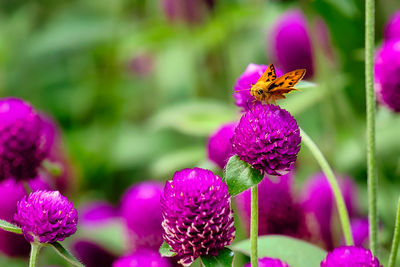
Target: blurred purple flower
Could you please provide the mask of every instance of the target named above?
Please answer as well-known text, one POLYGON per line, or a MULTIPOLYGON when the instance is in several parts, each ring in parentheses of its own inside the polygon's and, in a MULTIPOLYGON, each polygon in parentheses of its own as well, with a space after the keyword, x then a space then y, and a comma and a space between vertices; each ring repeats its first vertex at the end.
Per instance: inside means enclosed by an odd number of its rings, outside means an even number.
MULTIPOLYGON (((305 185, 303 191, 303 206, 306 212, 312 215, 315 219, 319 228, 319 233, 328 250, 332 249, 334 246, 334 242, 332 234, 332 229, 335 203, 333 193, 326 177, 323 173, 317 173, 310 178, 305 185)), ((339 179, 339 185, 342 191, 345 203, 349 213, 350 217, 357 215, 357 189, 351 178, 345 177, 339 179)))
POLYGON ((333 249, 335 250, 329 252, 327 256, 321 263, 320 267, 382 267, 379 262, 379 261, 376 257, 372 255, 371 251, 366 249, 354 246, 344 246, 333 249))
POLYGON ((116 208, 107 202, 105 201, 94 201, 85 204, 81 206, 79 210, 79 214, 80 224, 88 226, 92 226, 97 224, 101 224, 108 221, 108 219, 112 219, 118 216, 118 212, 116 208))
POLYGON ((38 241, 42 243, 50 243, 58 241, 62 241, 76 232, 77 220, 77 210, 73 208, 73 203, 69 202, 67 198, 63 196, 57 191, 36 191, 31 193, 30 193, 28 197, 24 196, 17 204, 17 211, 14 216, 14 220, 21 228, 25 238, 30 242, 38 241))
MULTIPOLYGON (((10 178, 0 182, 0 219, 7 221, 11 223, 15 224, 13 217, 17 209, 17 204, 20 199, 26 195, 25 189, 22 183, 10 178)), ((4 231, 0 229, 0 251, 10 257, 29 257, 30 246, 23 236, 16 234, 4 231)), ((45 184, 40 178, 36 178, 28 182, 30 186, 33 190, 45 189, 49 189, 47 184, 45 184)))
POLYGON ((4 179, 12 177, 18 180, 25 179, 34 179, 37 175, 37 170, 48 153, 46 141, 42 133, 42 121, 37 113, 30 104, 16 98, 6 98, 0 100, 0 181, 4 179))
POLYGON ((254 109, 243 114, 233 136, 232 140, 233 152, 240 157, 240 159, 249 163, 254 168, 270 175, 282 175, 293 169, 300 147, 301 138, 299 129, 296 120, 291 116, 289 112, 277 106, 271 105, 257 105, 254 109))
MULTIPOLYGON (((258 260, 258 266, 261 267, 290 267, 287 263, 283 262, 279 259, 273 258, 265 257, 258 260)), ((245 267, 251 267, 251 263, 248 263, 243 266, 245 267)))
POLYGON ((79 240, 73 243, 72 249, 77 258, 81 260, 83 264, 87 267, 108 267, 112 265, 112 263, 118 258, 114 254, 109 251, 90 241, 79 240))
POLYGON ((351 220, 351 228, 353 236, 355 246, 363 247, 366 248, 368 247, 369 235, 369 225, 368 218, 363 218, 359 219, 355 219, 351 220))
POLYGON ((234 130, 236 126, 236 123, 229 123, 223 125, 209 137, 208 142, 208 158, 218 165, 222 169, 224 168, 231 155, 233 155, 232 150, 232 146, 231 139, 234 133, 234 130))
POLYGON ((227 186, 218 176, 214 175, 211 171, 198 168, 192 169, 185 169, 175 173, 172 180, 168 181, 164 189, 164 193, 161 200, 163 219, 162 225, 164 229, 164 240, 171 246, 173 251, 177 253, 177 257, 182 265, 189 265, 198 257, 204 255, 217 255, 219 250, 232 243, 235 236, 233 213, 230 206, 231 201, 227 186))
POLYGON ((163 189, 163 185, 161 182, 151 181, 136 184, 132 186, 127 190, 122 198, 120 206, 121 206, 120 211, 121 215, 125 222, 128 231, 130 251, 140 248, 145 248, 158 249, 161 245, 163 241, 162 235, 163 231, 161 225, 162 219, 160 199, 163 189))
POLYGON ((313 53, 306 20, 302 12, 298 10, 292 10, 283 14, 274 25, 268 37, 269 48, 271 57, 274 62, 281 67, 284 72, 288 72, 297 69, 306 69, 305 79, 313 77, 314 70, 313 53))
POLYGON ((142 53, 134 56, 129 63, 129 67, 132 72, 138 76, 143 77, 144 77, 150 74, 154 68, 154 60, 151 54, 147 53, 142 53))
POLYGON ((161 5, 165 15, 169 21, 182 21, 190 23, 195 23, 203 21, 206 16, 208 12, 214 8, 214 0, 160 0, 162 1, 161 5))
MULTIPOLYGON (((250 89, 253 83, 254 85, 265 71, 268 67, 265 65, 259 65, 250 63, 247 67, 245 71, 241 75, 236 82, 234 86, 234 91, 233 96, 235 99, 235 103, 237 106, 242 108, 242 111, 247 111, 253 107, 253 102, 257 100, 250 94, 250 89)), ((283 72, 278 68, 276 68, 277 77, 283 75, 283 72)))
MULTIPOLYGON (((258 184, 259 206, 259 220, 258 231, 259 235, 276 234, 288 235, 300 238, 307 238, 309 235, 306 224, 304 211, 303 211, 301 206, 294 201, 291 192, 291 174, 278 177, 266 177, 258 184)), ((250 189, 240 194, 235 197, 235 202, 237 206, 240 217, 241 217, 248 232, 250 228, 250 208, 251 194, 250 189)))
POLYGON ((142 249, 128 256, 124 256, 118 259, 113 263, 112 267, 171 267, 171 265, 168 260, 169 259, 161 257, 157 250, 155 251, 142 249))
POLYGON ((396 112, 400 112, 400 43, 400 39, 396 39, 398 40, 385 42, 382 46, 377 52, 375 58, 375 64, 374 68, 375 74, 375 90, 378 101, 391 109, 396 112))
POLYGON ((400 11, 396 11, 390 18, 387 23, 385 27, 384 34, 385 41, 400 39, 400 11))

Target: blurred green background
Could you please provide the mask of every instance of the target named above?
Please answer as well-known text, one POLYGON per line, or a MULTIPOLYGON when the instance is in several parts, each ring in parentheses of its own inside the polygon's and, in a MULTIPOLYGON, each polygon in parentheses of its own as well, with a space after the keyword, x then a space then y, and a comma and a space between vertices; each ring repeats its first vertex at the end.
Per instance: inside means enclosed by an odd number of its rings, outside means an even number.
MULTIPOLYGON (((165 16, 160 0, 121 0, 105 1, 73 0, 45 1, 1 0, 0 5, 0 97, 15 96, 31 102, 36 108, 53 116, 62 128, 65 145, 74 167, 79 186, 74 198, 79 203, 80 199, 101 198, 117 203, 124 190, 133 183, 144 180, 168 180, 175 171, 186 167, 201 166, 220 172, 207 158, 206 147, 207 136, 222 123, 238 119, 240 114, 232 96, 234 82, 250 63, 269 64, 267 31, 282 12, 294 8, 302 8, 311 28, 317 19, 322 18, 328 26, 334 57, 323 53, 314 30, 310 31, 314 42, 315 68, 314 82, 317 86, 290 95, 281 105, 291 111, 299 123, 319 145, 337 173, 346 173, 355 178, 360 186, 362 205, 366 211, 365 108, 363 47, 364 43, 364 0, 275 1, 215 0, 215 5, 196 21, 177 20, 172 21, 165 16)), ((377 145, 380 186, 379 212, 383 227, 382 242, 386 248, 390 242, 400 178, 400 117, 383 108, 378 108, 377 121, 377 145)), ((384 25, 391 13, 400 7, 399 0, 377 1, 376 42, 380 45, 384 25)), ((304 180, 319 168, 307 149, 303 147, 298 159, 296 186, 300 188, 304 180)))

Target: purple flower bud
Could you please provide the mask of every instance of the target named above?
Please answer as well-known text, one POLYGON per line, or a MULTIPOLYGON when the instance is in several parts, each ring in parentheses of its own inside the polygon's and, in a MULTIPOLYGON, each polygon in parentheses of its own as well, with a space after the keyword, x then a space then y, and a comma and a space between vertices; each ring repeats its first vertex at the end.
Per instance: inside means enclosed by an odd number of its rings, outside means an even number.
MULTIPOLYGON (((26 195, 25 189, 22 183, 10 178, 0 182, 0 219, 5 220, 11 223, 15 224, 13 217, 17 209, 17 203, 22 197, 26 195)), ((20 235, 4 231, 0 229, 0 250, 5 254, 10 257, 25 257, 29 256, 30 246, 28 242, 20 235)), ((40 178, 36 178, 29 181, 29 185, 33 190, 44 189, 48 189, 48 185, 43 182, 40 178)))
MULTIPOLYGON (((258 260, 258 266, 261 267, 290 267, 287 263, 283 262, 279 259, 273 258, 265 257, 258 260)), ((245 267, 251 267, 251 263, 248 263, 243 266, 245 267)))
POLYGON ((31 193, 28 197, 24 196, 17 204, 17 211, 14 216, 14 220, 21 228, 26 240, 30 242, 37 241, 43 243, 50 243, 58 241, 62 241, 76 232, 77 220, 78 220, 77 211, 73 206, 73 202, 69 202, 67 198, 63 196, 57 191, 36 191, 31 193))
POLYGON ((13 98, 0 99, 0 180, 12 177, 18 180, 23 179, 31 179, 37 177, 37 170, 41 163, 48 153, 47 148, 46 141, 42 134, 42 121, 36 111, 27 103, 19 99, 13 98))
POLYGON ((171 267, 171 265, 168 260, 169 259, 161 257, 158 251, 146 250, 142 249, 138 251, 131 255, 122 257, 118 259, 113 263, 112 267, 142 267, 146 266, 157 267, 171 267))
POLYGON ((333 249, 335 250, 329 252, 327 256, 321 263, 320 267, 382 267, 379 262, 379 261, 376 257, 372 255, 371 251, 366 249, 354 246, 344 246, 333 249))
POLYGON ((122 198, 121 203, 121 215, 125 222, 128 232, 130 251, 140 248, 145 248, 158 249, 161 245, 163 241, 162 235, 163 231, 161 225, 162 219, 160 199, 163 191, 163 184, 159 182, 144 182, 134 185, 128 189, 122 198))
POLYGON ((292 10, 283 14, 274 25, 268 39, 270 54, 274 61, 281 67, 284 72, 288 72, 297 69, 306 69, 305 78, 310 78, 313 76, 314 68, 312 48, 307 26, 307 22, 301 11, 297 10, 292 10))
POLYGON ((209 10, 211 10, 214 6, 214 0, 162 0, 162 6, 165 15, 169 21, 184 21, 190 23, 194 23, 203 21, 207 14, 209 10))
MULTIPOLYGON (((303 205, 306 212, 312 215, 315 219, 319 228, 319 233, 328 250, 332 249, 334 246, 334 242, 332 234, 332 228, 334 212, 334 207, 336 207, 332 190, 326 177, 323 173, 318 173, 311 177, 304 187, 303 194, 303 205)), ((356 201, 357 197, 357 192, 356 187, 351 178, 345 177, 339 179, 339 183, 350 217, 356 215, 357 205, 356 201)))
POLYGON ((82 261, 86 267, 110 267, 117 257, 113 254, 107 250, 92 242, 83 240, 79 240, 73 243, 72 249, 76 254, 78 259, 82 261))
POLYGON ((375 72, 375 90, 377 98, 380 103, 385 105, 391 109, 396 112, 400 112, 400 76, 397 74, 400 73, 400 39, 395 39, 397 40, 385 42, 381 48, 376 53, 374 70, 375 72))
POLYGON ((227 186, 218 176, 214 175, 211 171, 198 168, 192 169, 185 169, 175 173, 173 179, 167 182, 164 189, 164 193, 161 199, 162 213, 164 219, 162 223, 165 232, 163 236, 165 241, 171 246, 173 251, 176 252, 180 263, 184 265, 189 265, 198 257, 204 255, 217 255, 219 250, 232 243, 235 236, 233 213, 230 206, 231 201, 227 186))
MULTIPOLYGON (((233 96, 236 101, 235 103, 237 106, 242 108, 242 111, 246 111, 252 108, 256 100, 252 95, 251 97, 250 91, 252 84, 255 84, 265 71, 268 67, 265 65, 258 65, 251 63, 247 67, 243 74, 239 78, 234 86, 234 92, 233 96)), ((278 77, 284 74, 280 69, 276 68, 277 77, 278 77)))
POLYGON ((400 11, 397 11, 391 16, 385 27, 384 34, 386 41, 397 39, 400 39, 400 11))
POLYGON ((363 218, 359 219, 355 219, 351 220, 351 228, 353 236, 355 246, 364 247, 366 248, 368 246, 369 234, 369 225, 368 218, 363 218))
POLYGON ((234 133, 234 128, 235 130, 236 123, 229 123, 223 125, 215 132, 209 137, 208 144, 208 155, 209 159, 216 163, 219 167, 223 169, 232 154, 233 156, 232 150, 232 146, 231 139, 234 133))
POLYGON ((258 105, 252 110, 248 111, 242 116, 232 139, 233 148, 233 152, 239 156, 241 160, 245 161, 263 173, 271 175, 282 175, 293 169, 300 147, 301 138, 299 128, 295 119, 291 116, 289 112, 277 106, 271 105, 258 105))
MULTIPOLYGON (((265 178, 258 184, 259 206, 259 218, 258 231, 259 235, 278 234, 287 235, 300 238, 306 238, 309 234, 306 224, 305 215, 300 205, 294 202, 291 192, 291 188, 290 181, 292 180, 290 174, 278 177, 265 178)), ((237 206, 239 214, 243 219, 244 224, 248 232, 250 228, 250 210, 251 194, 250 190, 247 190, 235 197, 235 202, 237 206)))
POLYGON ((110 219, 116 218, 118 215, 117 209, 107 202, 103 201, 94 201, 84 204, 79 210, 79 215, 80 224, 90 227, 94 225, 106 223, 110 219))

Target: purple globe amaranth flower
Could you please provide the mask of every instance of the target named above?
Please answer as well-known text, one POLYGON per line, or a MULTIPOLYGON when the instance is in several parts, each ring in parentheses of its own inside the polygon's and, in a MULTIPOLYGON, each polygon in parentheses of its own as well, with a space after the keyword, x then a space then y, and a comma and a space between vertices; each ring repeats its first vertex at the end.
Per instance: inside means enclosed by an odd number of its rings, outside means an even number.
POLYGON ((306 20, 302 12, 298 10, 290 10, 282 15, 274 25, 268 37, 269 49, 272 60, 280 66, 285 73, 297 69, 306 69, 305 79, 313 77, 314 69, 313 54, 312 47, 306 20))
POLYGON ((234 133, 234 130, 236 126, 236 123, 229 123, 223 125, 215 132, 209 137, 208 142, 208 158, 218 165, 219 167, 223 169, 232 154, 233 156, 231 139, 234 133))
MULTIPOLYGON (((318 234, 322 239, 327 249, 329 250, 333 248, 335 241, 333 237, 332 230, 334 214, 334 208, 336 206, 332 190, 326 176, 322 173, 317 173, 311 177, 304 187, 302 201, 305 211, 315 219, 319 229, 318 234)), ((357 214, 357 189, 351 178, 347 177, 339 178, 339 186, 342 192, 347 209, 351 218, 357 214)))
POLYGON ((79 209, 79 216, 80 224, 85 226, 92 227, 95 225, 102 224, 117 217, 118 217, 118 212, 116 208, 108 202, 104 201, 94 201, 83 204, 79 209))
MULTIPOLYGON (((290 267, 286 262, 282 262, 280 259, 265 257, 258 260, 258 266, 261 267, 290 267)), ((245 267, 251 267, 251 263, 248 263, 243 266, 245 267)))
POLYGON ((69 202, 67 198, 63 196, 57 191, 36 191, 31 193, 28 197, 24 196, 17 204, 17 211, 14 216, 14 220, 21 228, 25 238, 30 242, 50 243, 58 241, 62 241, 76 232, 77 228, 77 219, 78 221, 77 210, 73 206, 73 202, 69 202))
POLYGON ((113 263, 112 267, 143 267, 147 266, 156 267, 170 267, 172 266, 168 260, 169 259, 161 257, 157 250, 155 251, 142 249, 130 255, 126 256, 124 256, 118 259, 113 263))
POLYGON ((163 219, 162 225, 164 229, 164 239, 177 254, 179 261, 182 265, 189 265, 198 257, 204 255, 217 255, 219 250, 232 243, 235 236, 233 213, 230 206, 231 202, 227 186, 220 178, 208 170, 197 168, 185 169, 175 173, 172 180, 168 181, 164 189, 164 193, 161 199, 163 219))
POLYGON ((355 219, 351 220, 351 228, 355 246, 363 247, 366 248, 368 247, 369 235, 369 225, 368 218, 358 218, 360 219, 355 219))
POLYGON ((17 98, 6 98, 0 100, 0 180, 12 177, 18 180, 25 179, 31 179, 37 177, 37 170, 46 156, 48 152, 46 141, 42 133, 42 121, 38 114, 31 105, 17 98))
POLYGON ((395 39, 397 40, 385 42, 381 48, 377 52, 375 58, 374 72, 375 76, 375 90, 378 101, 391 109, 396 112, 400 112, 400 39, 395 39))
POLYGON ((163 185, 161 182, 151 181, 136 184, 132 186, 127 190, 122 198, 120 206, 120 213, 125 223, 128 234, 129 248, 130 251, 140 248, 145 248, 158 249, 161 245, 163 241, 163 230, 161 225, 162 219, 160 199, 163 191, 163 185))
MULTIPOLYGON (((17 203, 22 197, 26 195, 25 189, 22 183, 18 182, 11 178, 10 178, 0 182, 0 219, 7 221, 14 224, 15 223, 13 217, 17 209, 17 203)), ((0 251, 6 255, 10 257, 28 257, 29 255, 30 247, 29 243, 25 240, 23 236, 5 231, 0 229, 0 251)), ((35 190, 42 189, 48 189, 48 185, 39 178, 32 179, 28 182, 31 188, 35 190)))
POLYGON ((282 175, 293 169, 300 147, 301 138, 299 128, 295 119, 291 116, 289 112, 277 106, 271 105, 258 105, 252 110, 250 110, 243 114, 233 136, 232 140, 233 152, 240 157, 240 159, 247 162, 262 173, 266 173, 270 175, 282 175))
MULTIPOLYGON (((235 99, 235 103, 237 106, 242 108, 242 111, 246 111, 252 108, 256 100, 252 95, 251 97, 250 90, 253 83, 254 85, 266 70, 268 66, 264 65, 259 65, 251 63, 247 67, 245 71, 241 75, 234 86, 234 92, 233 96, 235 99)), ((277 77, 283 75, 283 72, 278 68, 276 68, 277 77)))
POLYGON ((387 23, 385 27, 384 34, 385 41, 393 40, 396 39, 400 39, 400 11, 396 11, 390 18, 387 23))
POLYGON ((320 266, 323 267, 382 267, 379 262, 379 261, 376 257, 372 255, 371 251, 360 247, 352 246, 343 246, 334 249, 333 251, 329 252, 326 258, 321 262, 320 266))
POLYGON ((192 24, 200 22, 204 20, 208 12, 214 8, 214 0, 161 0, 161 4, 165 15, 168 20, 173 22, 177 21, 182 22, 187 22, 192 24))
POLYGON ((79 240, 74 242, 71 250, 75 252, 74 253, 83 264, 87 267, 110 267, 117 258, 117 256, 100 246, 90 241, 83 240, 79 240))
MULTIPOLYGON (((258 185, 259 205, 259 216, 258 235, 277 234, 287 235, 299 238, 308 238, 309 234, 306 224, 305 216, 304 212, 299 204, 295 203, 291 193, 291 173, 283 176, 277 177, 264 178, 258 185)), ((240 217, 243 219, 244 225, 248 232, 250 228, 250 218, 251 212, 250 208, 251 196, 250 188, 235 197, 235 202, 237 206, 240 217)))

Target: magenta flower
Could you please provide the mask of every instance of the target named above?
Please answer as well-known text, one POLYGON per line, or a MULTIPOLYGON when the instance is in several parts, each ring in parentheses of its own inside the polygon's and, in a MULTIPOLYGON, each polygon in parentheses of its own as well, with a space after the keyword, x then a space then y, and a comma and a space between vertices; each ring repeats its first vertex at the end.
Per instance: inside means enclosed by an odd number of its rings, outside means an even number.
POLYGON ((375 58, 375 64, 374 68, 375 74, 375 90, 378 101, 391 109, 396 112, 400 112, 400 76, 398 75, 400 72, 400 39, 397 40, 385 42, 381 48, 377 52, 375 58))
MULTIPOLYGON (((259 218, 258 231, 259 235, 278 234, 287 235, 300 238, 305 238, 309 236, 304 212, 301 206, 294 201, 291 192, 291 174, 278 177, 265 178, 258 184, 259 198, 259 218)), ((237 206, 240 217, 241 217, 248 232, 250 228, 250 206, 251 194, 250 190, 247 190, 235 197, 235 202, 237 206)))
POLYGON ((211 171, 198 168, 192 169, 185 169, 175 173, 173 179, 167 182, 164 189, 164 193, 161 199, 163 219, 162 225, 164 229, 164 239, 176 253, 180 263, 184 265, 189 265, 198 257, 204 255, 217 255, 219 250, 232 243, 235 236, 233 213, 230 206, 230 197, 227 186, 218 176, 214 175, 211 171))
POLYGON ((238 155, 240 159, 247 162, 255 168, 266 174, 273 175, 282 175, 293 169, 300 147, 301 138, 299 129, 296 120, 291 116, 289 112, 277 106, 271 105, 257 105, 254 110, 247 111, 241 118, 239 123, 235 130, 232 140, 234 154, 238 155))
POLYGON ((93 201, 83 204, 79 209, 79 216, 80 224, 88 227, 92 227, 96 225, 100 225, 109 221, 117 217, 118 217, 118 212, 116 208, 109 203, 105 201, 93 201))
POLYGON ((114 254, 100 246, 90 241, 79 240, 73 243, 72 249, 74 253, 86 267, 107 267, 111 266, 116 259, 117 258, 114 254))
POLYGON ((305 79, 312 78, 314 71, 313 53, 306 19, 300 10, 292 10, 283 14, 274 25, 268 38, 269 49, 273 62, 275 62, 281 67, 284 72, 288 72, 297 69, 306 69, 305 79))
POLYGON ((163 230, 161 226, 162 219, 160 199, 163 191, 163 184, 159 182, 144 182, 134 185, 127 190, 122 198, 120 206, 120 211, 121 215, 124 220, 128 233, 130 250, 141 248, 145 248, 158 249, 161 245, 163 241, 163 230))
MULTIPOLYGON (((258 260, 258 266, 261 267, 290 267, 287 263, 283 262, 279 259, 273 258, 265 257, 258 260)), ((251 267, 251 263, 248 263, 243 266, 245 267, 251 267)))
POLYGON ((157 250, 155 251, 142 249, 128 256, 124 256, 118 259, 113 263, 112 267, 143 267, 147 266, 156 267, 170 267, 172 266, 168 260, 169 259, 161 257, 157 250))
POLYGON ((351 228, 353 236, 355 246, 364 247, 368 247, 369 235, 369 225, 368 218, 361 218, 359 219, 355 219, 351 220, 351 228))
POLYGON ((329 252, 327 256, 321 263, 320 267, 382 267, 379 262, 379 261, 376 257, 372 255, 371 251, 360 247, 352 246, 344 246, 333 249, 335 250, 329 252))
POLYGON ((62 241, 76 232, 77 220, 77 210, 73 207, 73 203, 69 202, 67 198, 63 196, 57 191, 36 191, 31 193, 28 197, 24 196, 17 204, 17 211, 14 216, 14 220, 21 228, 24 235, 25 239, 31 242, 50 243, 58 241, 62 241))
POLYGON ((32 106, 22 100, 14 98, 6 98, 0 100, 0 180, 12 177, 18 180, 25 179, 31 179, 37 177, 37 170, 48 153, 47 149, 46 140, 42 135, 42 122, 39 116, 32 106))
MULTIPOLYGON (((251 96, 250 91, 252 84, 255 84, 265 71, 268 67, 265 65, 259 65, 251 63, 247 67, 245 71, 241 75, 234 86, 234 91, 233 96, 235 99, 235 103, 237 106, 242 108, 242 111, 246 111, 253 108, 256 102, 255 97, 251 96)), ((284 74, 280 69, 276 68, 277 77, 278 77, 284 74)))
POLYGON ((400 39, 400 11, 396 11, 390 18, 385 27, 384 33, 385 41, 400 39))
POLYGON ((208 158, 218 165, 222 169, 224 168, 231 155, 233 155, 232 150, 232 146, 231 139, 234 133, 234 128, 235 130, 236 123, 229 123, 223 125, 215 132, 209 137, 208 142, 208 158))

